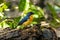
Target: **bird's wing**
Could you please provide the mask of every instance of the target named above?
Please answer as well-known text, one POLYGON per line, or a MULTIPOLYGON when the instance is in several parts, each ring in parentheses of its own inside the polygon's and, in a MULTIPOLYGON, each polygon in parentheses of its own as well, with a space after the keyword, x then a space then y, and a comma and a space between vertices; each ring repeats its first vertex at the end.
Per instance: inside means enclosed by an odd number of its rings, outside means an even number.
POLYGON ((19 25, 23 24, 23 23, 29 19, 29 17, 27 16, 23 18, 18 24, 19 25))

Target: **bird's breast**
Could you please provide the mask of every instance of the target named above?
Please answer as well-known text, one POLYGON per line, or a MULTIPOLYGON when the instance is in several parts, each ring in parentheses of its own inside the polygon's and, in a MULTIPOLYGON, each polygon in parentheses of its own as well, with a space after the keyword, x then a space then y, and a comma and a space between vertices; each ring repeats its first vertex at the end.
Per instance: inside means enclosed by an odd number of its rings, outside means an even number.
POLYGON ((22 24, 26 26, 29 25, 33 20, 33 15, 31 15, 27 21, 22 24))

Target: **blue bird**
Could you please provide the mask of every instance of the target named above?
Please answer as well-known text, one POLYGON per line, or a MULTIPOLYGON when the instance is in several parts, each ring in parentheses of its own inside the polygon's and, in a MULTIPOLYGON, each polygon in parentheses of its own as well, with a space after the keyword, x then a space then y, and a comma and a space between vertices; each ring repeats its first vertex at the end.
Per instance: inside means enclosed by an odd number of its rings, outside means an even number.
POLYGON ((35 13, 32 12, 28 12, 26 16, 20 21, 19 22, 17 26, 22 25, 22 24, 26 26, 31 23, 33 19, 33 14, 35 13))

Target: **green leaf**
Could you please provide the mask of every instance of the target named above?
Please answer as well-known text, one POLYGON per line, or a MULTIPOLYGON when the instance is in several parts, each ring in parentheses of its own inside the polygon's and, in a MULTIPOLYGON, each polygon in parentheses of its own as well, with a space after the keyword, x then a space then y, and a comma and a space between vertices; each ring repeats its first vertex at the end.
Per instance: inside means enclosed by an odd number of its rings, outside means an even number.
POLYGON ((54 18, 50 23, 52 26, 57 27, 59 23, 60 26, 60 18, 58 18, 57 14, 55 9, 51 4, 47 3, 47 8, 50 10, 53 17, 54 18))
POLYGON ((56 18, 57 16, 57 14, 54 8, 53 6, 52 8, 52 5, 48 3, 47 4, 48 9, 52 12, 53 17, 56 18))
MULTIPOLYGON (((47 2, 48 7, 47 5, 48 8, 51 12, 55 21, 57 22, 58 19, 60 21, 60 18, 58 18, 55 8, 53 7, 48 3, 47 2)), ((60 23, 60 22, 59 22, 59 23, 60 23)))
POLYGON ((3 20, 5 21, 0 22, 0 28, 6 28, 10 26, 5 22, 8 20, 3 20))
POLYGON ((7 10, 7 6, 6 3, 1 3, 0 6, 0 12, 3 12, 6 8, 7 10))
POLYGON ((23 11, 25 9, 26 1, 27 0, 20 0, 19 5, 19 11, 23 11))
POLYGON ((2 12, 0 12, 0 19, 2 19, 4 17, 2 12))
POLYGON ((0 4, 4 2, 4 0, 0 0, 0 4))

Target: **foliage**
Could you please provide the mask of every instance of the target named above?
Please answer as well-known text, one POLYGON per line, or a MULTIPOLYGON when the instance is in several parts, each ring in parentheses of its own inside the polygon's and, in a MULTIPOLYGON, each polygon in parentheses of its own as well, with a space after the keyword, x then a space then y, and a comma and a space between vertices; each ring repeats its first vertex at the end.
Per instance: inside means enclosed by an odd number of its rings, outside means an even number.
POLYGON ((40 23, 40 20, 43 20, 39 18, 44 17, 44 13, 43 10, 40 7, 33 5, 34 4, 29 1, 29 0, 26 0, 25 2, 22 0, 19 5, 19 9, 21 11, 22 10, 23 11, 23 15, 22 15, 21 20, 27 13, 30 12, 30 11, 34 13, 33 17, 34 16, 34 19, 33 22, 31 24, 37 24, 37 23, 40 23), (20 7, 20 6, 23 6, 23 2, 26 5, 23 7, 23 9, 21 9, 22 7, 20 7), (24 11, 23 10, 24 10, 24 11), (38 19, 38 20, 37 19, 38 19))
MULTIPOLYGON (((19 27, 17 25, 20 20, 25 16, 26 16, 27 13, 32 11, 34 14, 33 16, 34 18, 33 22, 30 24, 36 24, 41 22, 41 20, 45 20, 45 19, 44 15, 45 17, 43 9, 40 8, 40 7, 33 5, 33 3, 28 0, 20 0, 18 7, 19 7, 19 11, 22 12, 23 15, 22 15, 11 20, 5 19, 7 17, 4 16, 4 12, 3 11, 8 8, 8 6, 10 3, 5 2, 0 4, 0 18, 1 22, 0 23, 0 27, 5 28, 6 26, 11 28, 15 28, 15 26, 19 27), (6 7, 6 5, 7 5, 7 6, 6 7), (3 19, 5 20, 2 20, 3 19)), ((57 17, 59 16, 57 16, 55 8, 48 3, 47 2, 47 7, 51 12, 53 16, 54 19, 51 21, 50 22, 51 25, 55 27, 56 26, 60 26, 60 18, 57 17)), ((22 28, 23 28, 23 27, 22 26, 22 28)))
POLYGON ((51 12, 53 18, 55 18, 49 23, 53 26, 56 27, 60 25, 60 18, 59 18, 55 9, 55 8, 48 3, 47 2, 47 7, 51 12))
POLYGON ((4 0, 0 0, 0 4, 4 2, 4 0))
POLYGON ((0 29, 2 27, 6 28, 4 27, 8 26, 5 21, 7 21, 7 20, 3 18, 5 18, 3 10, 4 11, 6 9, 7 9, 6 3, 1 3, 0 6, 0 29))
POLYGON ((43 19, 39 19, 43 17, 44 17, 44 12, 40 7, 33 5, 34 4, 30 2, 28 5, 26 5, 25 11, 24 9, 23 14, 24 12, 23 16, 25 14, 26 16, 26 13, 31 12, 35 13, 34 14, 33 17, 34 15, 34 19, 32 23, 32 24, 36 24, 41 22, 39 21, 43 19), (29 7, 30 8, 27 8, 28 7, 29 4, 29 7), (26 9, 26 8, 28 9, 27 10, 26 9), (38 20, 37 21, 37 19, 38 19, 38 20))
POLYGON ((25 8, 26 7, 26 9, 29 7, 29 0, 20 0, 20 2, 19 2, 19 11, 24 11, 25 8), (26 7, 27 6, 27 7, 26 7))

